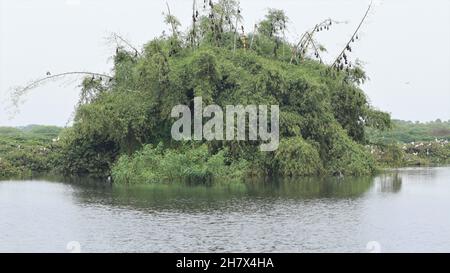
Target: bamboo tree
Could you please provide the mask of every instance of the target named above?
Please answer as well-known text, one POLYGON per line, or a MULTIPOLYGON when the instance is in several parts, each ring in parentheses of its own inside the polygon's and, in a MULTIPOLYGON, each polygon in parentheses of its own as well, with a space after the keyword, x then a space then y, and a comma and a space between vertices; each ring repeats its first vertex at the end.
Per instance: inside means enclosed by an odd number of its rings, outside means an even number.
POLYGON ((257 24, 255 24, 254 27, 252 37, 250 44, 250 47, 248 48, 252 49, 253 42, 256 35, 258 25, 257 27, 257 24))
POLYGON ((240 10, 239 3, 238 1, 237 8, 237 12, 236 17, 234 32, 234 41, 233 52, 237 51, 236 50, 237 36, 237 30, 240 17, 240 12, 241 14, 240 10))
POLYGON ((180 24, 176 18, 171 13, 171 11, 168 2, 166 2, 167 10, 168 10, 168 14, 165 20, 166 22, 166 23, 170 24, 170 25, 172 29, 172 34, 174 38, 178 38, 178 32, 177 28, 180 24))

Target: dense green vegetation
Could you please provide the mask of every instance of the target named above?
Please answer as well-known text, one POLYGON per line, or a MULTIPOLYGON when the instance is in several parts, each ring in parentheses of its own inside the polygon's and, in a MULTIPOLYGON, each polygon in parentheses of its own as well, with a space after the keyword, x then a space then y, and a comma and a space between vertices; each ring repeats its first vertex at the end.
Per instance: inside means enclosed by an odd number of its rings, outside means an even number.
POLYGON ((382 131, 371 128, 367 128, 368 140, 372 143, 407 143, 423 141, 434 141, 437 139, 446 140, 450 141, 450 120, 446 121, 442 121, 438 119, 437 121, 423 123, 417 122, 393 120, 391 130, 386 130, 382 131))
MULTIPOLYGON (((55 157, 56 168, 67 175, 86 175, 104 177, 111 175, 116 183, 149 183, 183 179, 199 181, 209 181, 224 177, 231 180, 257 176, 356 175, 372 174, 377 168, 374 158, 364 146, 366 142, 365 127, 384 129, 390 127, 390 116, 372 108, 359 85, 366 80, 365 73, 356 63, 352 64, 344 52, 332 67, 322 63, 319 53, 324 48, 311 37, 317 32, 328 30, 332 27, 332 20, 327 20, 317 26, 297 45, 290 44, 283 36, 288 19, 282 10, 270 10, 264 19, 255 27, 255 31, 246 35, 240 27, 241 13, 236 0, 222 0, 217 3, 210 2, 203 10, 194 12, 192 24, 186 32, 180 32, 178 20, 169 13, 165 19, 172 33, 154 39, 145 45, 141 51, 128 46, 118 46, 114 58, 113 74, 112 78, 89 76, 83 80, 81 98, 72 127, 62 132, 55 157), (280 105, 280 149, 274 152, 259 152, 260 141, 192 141, 188 143, 173 141, 170 132, 174 119, 170 117, 171 109, 180 104, 193 107, 193 97, 202 97, 205 105, 280 105)), ((344 51, 348 53, 352 50, 349 44, 344 51)))
POLYGON ((319 54, 324 47, 316 43, 311 35, 332 28, 332 20, 327 20, 317 26, 297 44, 291 44, 283 38, 288 19, 281 10, 270 10, 252 33, 245 34, 235 22, 241 22, 240 11, 234 0, 222 0, 215 4, 211 3, 200 13, 194 13, 192 24, 186 32, 180 32, 178 20, 169 13, 164 20, 169 26, 170 32, 154 39, 138 50, 128 44, 117 46, 112 77, 92 75, 83 79, 81 96, 72 127, 64 130, 49 127, 1 128, 1 176, 8 176, 50 171, 60 172, 68 176, 112 177, 118 184, 140 184, 182 180, 193 182, 234 181, 255 177, 292 177, 322 175, 368 175, 383 167, 449 162, 449 145, 434 139, 449 139, 449 122, 437 122, 424 124, 396 121, 392 124, 388 114, 372 108, 360 86, 366 79, 364 71, 345 54, 351 51, 349 44, 334 65, 323 64, 319 54), (171 138, 171 127, 175 119, 170 117, 172 107, 179 104, 188 105, 192 110, 194 97, 202 97, 204 105, 280 105, 280 148, 273 152, 260 152, 261 141, 176 141, 171 138), (416 142, 433 140, 422 144, 416 142))
POLYGON ((237 180, 242 177, 249 163, 244 160, 237 160, 227 164, 226 152, 223 149, 215 154, 210 154, 206 145, 188 145, 174 149, 166 149, 161 145, 154 147, 150 144, 144 147, 130 157, 126 155, 121 156, 113 169, 113 176, 117 181, 121 181, 128 184, 133 183, 139 184, 146 183, 157 183, 167 181, 183 181, 192 182, 201 181, 206 182, 211 181, 215 178, 231 180, 237 180))
POLYGON ((381 131, 368 128, 367 131, 371 152, 375 157, 379 164, 386 167, 393 166, 423 165, 442 164, 450 164, 450 121, 447 122, 439 120, 424 123, 398 120, 394 120, 391 130, 381 131))
POLYGON ((55 158, 57 149, 53 143, 56 141, 61 130, 62 129, 54 126, 47 126, 32 125, 21 128, 5 127, 0 127, 0 178, 19 177, 30 176, 34 173, 46 173, 55 170, 55 158))
MULTIPOLYGON (((382 129, 390 126, 389 114, 374 110, 368 103, 366 96, 359 86, 366 78, 361 68, 355 65, 344 69, 344 63, 335 68, 322 64, 318 57, 319 52, 307 53, 308 47, 304 45, 299 54, 293 54, 293 46, 283 39, 287 18, 281 10, 271 10, 253 34, 244 35, 231 22, 240 21, 240 11, 235 1, 220 1, 205 10, 205 15, 194 15, 193 24, 184 34, 178 30, 179 24, 175 17, 168 15, 166 19, 173 33, 152 40, 139 52, 118 47, 114 60, 114 77, 110 80, 87 77, 83 82, 83 104, 78 107, 73 127, 62 135, 62 169, 67 174, 86 174, 104 176, 112 172, 113 179, 118 183, 135 183, 158 182, 175 179, 206 181, 221 177, 238 178, 257 176, 295 176, 336 174, 355 175, 372 174, 376 168, 375 160, 363 146, 366 140, 364 128, 368 126, 382 129), (205 105, 279 105, 281 114, 280 121, 281 146, 277 152, 260 152, 258 148, 260 141, 222 141, 181 143, 173 140, 170 133, 171 126, 175 120, 170 115, 172 107, 179 104, 192 106, 194 97, 202 97, 205 105)), ((331 26, 331 22, 322 27, 327 29, 331 26)))

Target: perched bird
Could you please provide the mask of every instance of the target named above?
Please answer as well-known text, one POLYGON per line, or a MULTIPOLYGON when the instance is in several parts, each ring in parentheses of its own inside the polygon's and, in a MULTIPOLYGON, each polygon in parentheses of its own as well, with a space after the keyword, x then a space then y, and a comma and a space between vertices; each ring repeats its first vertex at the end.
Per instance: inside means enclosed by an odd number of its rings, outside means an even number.
POLYGON ((49 71, 45 74, 48 76, 52 75, 51 74, 49 71))

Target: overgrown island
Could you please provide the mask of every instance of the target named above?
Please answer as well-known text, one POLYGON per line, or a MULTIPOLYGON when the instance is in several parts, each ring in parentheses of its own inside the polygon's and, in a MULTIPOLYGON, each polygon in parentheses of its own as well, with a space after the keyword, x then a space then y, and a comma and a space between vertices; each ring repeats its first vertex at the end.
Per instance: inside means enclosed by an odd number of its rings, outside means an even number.
POLYGON ((16 91, 14 95, 19 96, 46 81, 77 73, 83 76, 80 100, 71 127, 33 126, 21 128, 0 127, 0 177, 5 178, 30 176, 45 173, 53 173, 68 176, 88 176, 111 180, 119 184, 161 183, 182 180, 201 183, 215 181, 243 181, 247 178, 321 176, 333 175, 344 176, 370 175, 383 168, 413 165, 450 164, 450 121, 438 121, 424 124, 391 120, 390 115, 372 107, 360 86, 368 79, 362 67, 350 58, 353 45, 357 43, 359 26, 333 64, 324 64, 320 54, 326 49, 314 39, 323 31, 330 31, 338 22, 328 19, 319 23, 303 35, 298 43, 291 43, 284 38, 288 19, 283 11, 270 9, 266 17, 247 32, 241 24, 241 12, 236 0, 222 0, 217 2, 206 1, 193 9, 192 24, 185 32, 180 31, 180 22, 168 10, 164 17, 170 31, 151 41, 139 50, 118 35, 114 35, 117 46, 111 75, 83 72, 78 72, 50 75, 16 91), (173 106, 181 104, 193 107, 194 97, 202 97, 205 104, 225 105, 280 105, 280 146, 275 152, 263 152, 259 150, 260 141, 174 141, 171 136, 171 127, 175 119, 170 116, 173 106))

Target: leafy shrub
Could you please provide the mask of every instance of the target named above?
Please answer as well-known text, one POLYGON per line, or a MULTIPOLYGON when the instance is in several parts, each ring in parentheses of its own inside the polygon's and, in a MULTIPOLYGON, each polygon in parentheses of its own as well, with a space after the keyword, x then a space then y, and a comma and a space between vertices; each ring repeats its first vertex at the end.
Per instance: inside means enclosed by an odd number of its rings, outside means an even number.
POLYGON ((294 137, 282 140, 278 149, 275 154, 275 169, 279 175, 283 176, 294 177, 312 175, 317 175, 323 172, 323 168, 319 153, 315 147, 307 142, 302 137, 294 137))
POLYGON ((342 128, 336 127, 331 127, 329 132, 331 141, 329 144, 329 149, 327 153, 327 158, 325 165, 329 173, 335 175, 339 174, 348 175, 368 175, 374 173, 376 170, 376 164, 374 159, 370 153, 361 145, 352 140, 345 132, 342 128))
POLYGON ((229 165, 226 163, 225 150, 220 151, 215 154, 210 154, 206 145, 202 145, 195 147, 184 147, 181 149, 174 149, 164 148, 162 144, 155 147, 152 145, 145 145, 142 150, 138 151, 131 156, 126 155, 122 155, 112 169, 112 175, 115 182, 122 184, 160 183, 184 180, 185 181, 201 183, 223 178, 232 179, 239 179, 243 177, 248 166, 246 162, 242 160, 229 165))
POLYGON ((21 171, 16 167, 12 166, 9 162, 1 158, 0 159, 0 178, 9 178, 21 175, 21 171))

